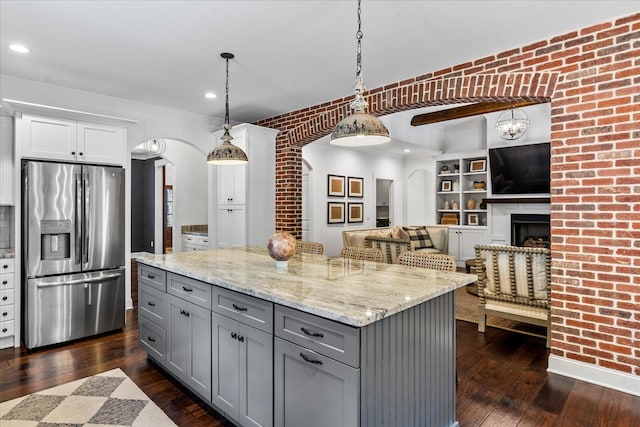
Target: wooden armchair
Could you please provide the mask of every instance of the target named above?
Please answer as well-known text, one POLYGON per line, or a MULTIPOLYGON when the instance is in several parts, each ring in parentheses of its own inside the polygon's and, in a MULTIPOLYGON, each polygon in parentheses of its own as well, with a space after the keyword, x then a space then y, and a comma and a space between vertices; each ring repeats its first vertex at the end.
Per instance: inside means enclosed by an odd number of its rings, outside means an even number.
POLYGON ((476 266, 478 277, 478 293, 480 305, 478 331, 485 333, 486 316, 490 315, 546 327, 546 344, 549 348, 551 336, 550 330, 551 262, 551 253, 549 249, 543 248, 533 248, 487 245, 475 245, 476 266))
POLYGON ((318 242, 313 242, 298 240, 296 240, 296 253, 301 253, 314 254, 323 255, 323 245, 318 242))
POLYGON ((383 262, 383 256, 382 252, 378 249, 374 248, 370 248, 354 247, 350 246, 342 249, 340 255, 340 257, 358 260, 372 261, 377 262, 383 262))

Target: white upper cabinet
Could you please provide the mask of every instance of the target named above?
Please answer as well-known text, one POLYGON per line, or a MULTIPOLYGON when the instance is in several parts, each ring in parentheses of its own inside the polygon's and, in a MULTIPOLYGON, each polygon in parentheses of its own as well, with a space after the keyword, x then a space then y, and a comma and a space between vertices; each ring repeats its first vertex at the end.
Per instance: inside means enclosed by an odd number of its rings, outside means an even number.
POLYGON ((13 125, 11 117, 2 116, 0 119, 0 205, 12 205, 15 203, 14 198, 14 174, 13 125))
POLYGON ((125 158, 125 130, 119 127, 27 114, 23 114, 21 120, 21 129, 20 140, 22 157, 40 159, 84 162, 88 163, 109 164, 123 166, 125 158))

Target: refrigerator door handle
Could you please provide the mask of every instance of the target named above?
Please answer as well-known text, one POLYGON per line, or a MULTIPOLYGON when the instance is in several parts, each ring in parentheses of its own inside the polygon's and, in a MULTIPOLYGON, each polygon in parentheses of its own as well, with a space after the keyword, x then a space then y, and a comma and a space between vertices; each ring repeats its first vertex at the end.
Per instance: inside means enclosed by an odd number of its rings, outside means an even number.
POLYGON ((118 278, 122 275, 119 273, 110 273, 95 277, 79 279, 65 281, 49 282, 37 282, 37 288, 45 288, 57 286, 70 285, 86 284, 90 283, 99 282, 116 278, 118 278))
POLYGON ((88 231, 88 215, 90 211, 90 207, 89 205, 91 194, 90 195, 89 177, 88 173, 83 173, 84 189, 84 195, 83 193, 84 202, 82 222, 83 234, 82 263, 88 263, 89 232, 88 231))
POLYGON ((83 200, 82 181, 79 174, 76 174, 75 181, 76 198, 75 221, 75 263, 80 265, 82 261, 81 255, 82 247, 82 239, 83 231, 81 221, 83 217, 82 207, 83 205, 82 198, 83 200))

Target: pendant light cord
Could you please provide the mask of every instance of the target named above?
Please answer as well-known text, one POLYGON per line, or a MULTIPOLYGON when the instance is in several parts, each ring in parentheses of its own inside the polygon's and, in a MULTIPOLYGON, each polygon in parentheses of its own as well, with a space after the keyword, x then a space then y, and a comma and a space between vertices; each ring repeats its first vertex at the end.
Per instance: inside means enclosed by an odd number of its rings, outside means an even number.
POLYGON ((226 92, 225 113, 225 124, 228 125, 229 123, 229 58, 226 58, 226 92))
POLYGON ((361 53, 361 41, 363 37, 363 33, 361 30, 361 0, 358 0, 357 18, 358 22, 358 29, 356 33, 357 47, 357 57, 356 80, 356 87, 359 83, 361 84, 362 80, 362 76, 361 53))

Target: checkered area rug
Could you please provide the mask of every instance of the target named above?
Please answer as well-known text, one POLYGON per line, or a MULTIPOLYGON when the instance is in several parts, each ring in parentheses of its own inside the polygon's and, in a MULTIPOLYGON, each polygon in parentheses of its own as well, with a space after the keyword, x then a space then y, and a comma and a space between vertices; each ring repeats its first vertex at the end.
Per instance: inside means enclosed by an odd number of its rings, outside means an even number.
POLYGON ((110 426, 171 427, 176 426, 160 408, 155 405, 119 368, 107 372, 68 383, 9 401, 0 403, 0 427, 77 427, 81 426, 100 427, 110 426))

